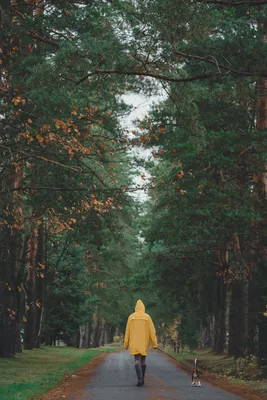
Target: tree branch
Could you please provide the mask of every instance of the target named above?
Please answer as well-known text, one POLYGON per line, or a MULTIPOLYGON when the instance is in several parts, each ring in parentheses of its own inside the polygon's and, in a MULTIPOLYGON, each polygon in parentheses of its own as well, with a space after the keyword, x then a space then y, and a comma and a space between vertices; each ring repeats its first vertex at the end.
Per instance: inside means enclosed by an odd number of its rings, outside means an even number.
POLYGON ((34 32, 30 32, 29 34, 29 38, 30 37, 41 42, 48 44, 50 44, 58 48, 59 48, 59 44, 47 38, 45 38, 39 35, 38 33, 34 32))
MULTIPOLYGON (((177 51, 174 51, 175 55, 180 56, 184 58, 187 58, 194 59, 208 63, 216 66, 219 74, 222 75, 224 74, 220 70, 224 70, 240 76, 255 76, 267 77, 267 72, 259 71, 249 72, 243 71, 239 71, 229 66, 224 65, 219 63, 215 57, 210 55, 206 57, 199 56, 197 55, 189 54, 177 51)), ((266 4, 267 4, 267 0, 266 0, 266 4)))
POLYGON ((0 149, 1 148, 8 151, 14 152, 14 153, 23 155, 29 158, 39 159, 39 160, 58 166, 80 173, 85 173, 80 167, 76 166, 75 167, 60 163, 60 162, 48 159, 42 156, 36 155, 32 155, 20 150, 13 149, 3 145, 0 145, 0 149))
POLYGON ((259 6, 263 6, 267 4, 267 0, 242 0, 238 1, 224 0, 197 0, 197 2, 199 2, 209 4, 221 5, 224 6, 237 7, 245 5, 248 6, 252 6, 256 7, 259 6))
POLYGON ((90 77, 94 75, 105 74, 121 75, 130 76, 145 76, 153 78, 170 82, 187 82, 199 80, 209 79, 211 78, 220 76, 220 74, 208 73, 200 74, 183 78, 181 77, 172 77, 151 72, 131 71, 127 71, 112 69, 107 69, 105 70, 101 69, 97 69, 93 72, 88 74, 82 78, 78 81, 73 80, 69 78, 68 79, 79 85, 90 77))

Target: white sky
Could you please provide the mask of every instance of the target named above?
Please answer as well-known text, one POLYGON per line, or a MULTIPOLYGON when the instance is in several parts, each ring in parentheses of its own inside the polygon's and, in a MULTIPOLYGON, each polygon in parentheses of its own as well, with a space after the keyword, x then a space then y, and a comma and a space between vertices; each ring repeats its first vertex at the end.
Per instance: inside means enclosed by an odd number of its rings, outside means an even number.
MULTIPOLYGON (((167 97, 163 95, 147 97, 146 96, 132 93, 130 93, 122 96, 123 101, 128 104, 134 107, 131 113, 122 119, 121 123, 122 127, 130 132, 136 128, 134 121, 138 119, 142 120, 148 112, 150 108, 153 103, 157 103, 162 101, 167 97)), ((146 170, 142 167, 139 167, 140 172, 140 176, 138 176, 133 180, 134 184, 143 186, 145 184, 149 181, 150 176, 146 170), (145 176, 146 180, 141 179, 141 175, 145 176)), ((136 148, 132 150, 132 154, 137 157, 149 159, 152 155, 152 149, 136 148)), ((133 193, 133 197, 144 201, 147 199, 147 195, 143 189, 141 189, 133 193)), ((129 135, 130 138, 135 136, 133 135, 129 135)))

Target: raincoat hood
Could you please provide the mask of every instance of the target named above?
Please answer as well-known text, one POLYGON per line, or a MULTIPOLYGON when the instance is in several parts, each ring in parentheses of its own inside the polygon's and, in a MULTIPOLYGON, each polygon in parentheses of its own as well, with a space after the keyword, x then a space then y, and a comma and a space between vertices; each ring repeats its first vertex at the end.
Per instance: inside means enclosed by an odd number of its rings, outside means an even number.
POLYGON ((135 312, 141 312, 145 313, 145 307, 143 302, 139 299, 136 304, 135 308, 135 312))

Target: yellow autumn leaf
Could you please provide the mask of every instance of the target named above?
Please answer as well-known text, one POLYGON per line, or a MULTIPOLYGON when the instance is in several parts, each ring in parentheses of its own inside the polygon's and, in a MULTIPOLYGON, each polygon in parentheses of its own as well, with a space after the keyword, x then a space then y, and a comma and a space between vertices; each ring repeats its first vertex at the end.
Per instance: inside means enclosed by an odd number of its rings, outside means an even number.
POLYGON ((44 138, 40 135, 38 134, 36 137, 39 143, 42 143, 44 140, 44 138))
POLYGON ((21 97, 15 97, 17 98, 13 98, 12 101, 14 104, 14 105, 18 105, 21 101, 22 100, 21 97))
POLYGON ((73 15, 70 11, 65 9, 66 10, 64 10, 66 15, 72 16, 73 15))

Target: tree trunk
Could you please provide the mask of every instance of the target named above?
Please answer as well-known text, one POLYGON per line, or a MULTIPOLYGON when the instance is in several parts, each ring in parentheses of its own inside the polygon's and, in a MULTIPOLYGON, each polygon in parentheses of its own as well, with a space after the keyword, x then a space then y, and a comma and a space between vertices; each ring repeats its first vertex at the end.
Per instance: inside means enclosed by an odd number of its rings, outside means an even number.
POLYGON ((48 346, 52 346, 52 336, 50 332, 47 332, 45 335, 45 345, 48 346))
POLYGON ((17 347, 16 333, 17 329, 15 310, 15 289, 9 280, 7 287, 6 277, 5 279, 1 278, 0 287, 0 357, 11 357, 16 353, 17 347))
POLYGON ((228 251, 221 251, 219 248, 217 251, 217 259, 219 266, 217 274, 217 283, 216 285, 217 291, 216 295, 217 299, 216 303, 217 303, 215 314, 215 343, 214 350, 218 353, 223 353, 225 348, 226 336, 227 301, 228 285, 228 272, 229 268, 228 259, 228 251))
POLYGON ((19 242, 15 240, 18 236, 11 233, 11 231, 9 227, 3 228, 2 226, 0 234, 2 241, 0 248, 0 357, 12 357, 16 352, 21 350, 20 348, 18 336, 19 328, 19 317, 17 305, 18 305, 18 292, 16 284, 16 256, 18 252, 17 246, 19 242))
POLYGON ((218 310, 218 314, 217 318, 218 318, 217 324, 216 337, 215 350, 217 353, 221 353, 224 351, 224 347, 226 334, 225 324, 226 306, 226 302, 227 286, 221 278, 218 284, 218 289, 219 293, 218 294, 219 300, 218 298, 219 305, 218 310))
MULTIPOLYGON (((262 216, 262 222, 257 222, 254 229, 255 233, 255 239, 257 250, 257 261, 256 259, 258 276, 263 279, 259 279, 258 297, 259 309, 258 311, 259 315, 258 324, 259 355, 262 359, 267 357, 267 343, 266 339, 267 335, 267 317, 263 316, 263 312, 266 311, 265 299, 261 296, 266 296, 266 287, 264 287, 263 282, 266 282, 267 277, 266 268, 267 257, 266 234, 267 212, 267 164, 262 162, 259 166, 258 169, 254 175, 254 180, 255 210, 260 212, 262 216)), ((267 130, 267 78, 260 78, 258 85, 258 101, 257 130, 267 130)), ((267 41, 267 22, 265 21, 259 25, 259 29, 261 29, 265 44, 267 41)), ((261 151, 266 152, 264 148, 261 151)))
POLYGON ((91 344, 91 322, 90 320, 87 324, 86 337, 86 348, 90 348, 91 344))
POLYGON ((106 333, 106 324, 103 318, 102 324, 101 335, 100 342, 100 346, 104 346, 105 345, 106 333))
POLYGON ((234 281, 232 285, 232 291, 230 313, 229 317, 230 319, 229 346, 229 354, 233 355, 236 357, 244 357, 247 353, 248 327, 248 281, 234 281))
POLYGON ((36 259, 36 264, 35 268, 36 276, 35 292, 36 304, 37 304, 35 312, 35 328, 34 333, 35 331, 34 345, 37 349, 42 344, 40 343, 44 316, 45 307, 44 303, 45 287, 45 257, 44 234, 44 227, 43 222, 39 228, 38 235, 38 239, 36 259))
POLYGON ((110 344, 114 342, 115 327, 112 323, 108 323, 110 324, 107 324, 106 330, 107 344, 110 344))
POLYGON ((95 324, 93 332, 92 343, 92 348, 96 348, 99 347, 100 339, 100 319, 96 314, 95 319, 95 324))
POLYGON ((86 325, 82 325, 81 327, 80 325, 79 331, 80 333, 79 348, 86 348, 86 325))
POLYGON ((229 283, 227 286, 226 300, 225 319, 224 323, 225 329, 225 334, 224 349, 223 351, 226 356, 229 352, 229 343, 230 325, 230 313, 231 305, 232 289, 229 283))
POLYGON ((35 342, 36 315, 36 299, 35 295, 36 277, 36 260, 37 242, 37 238, 31 238, 29 248, 29 255, 28 278, 27 286, 26 290, 27 294, 26 315, 25 327, 24 346, 26 350, 32 350, 34 346, 35 342))

